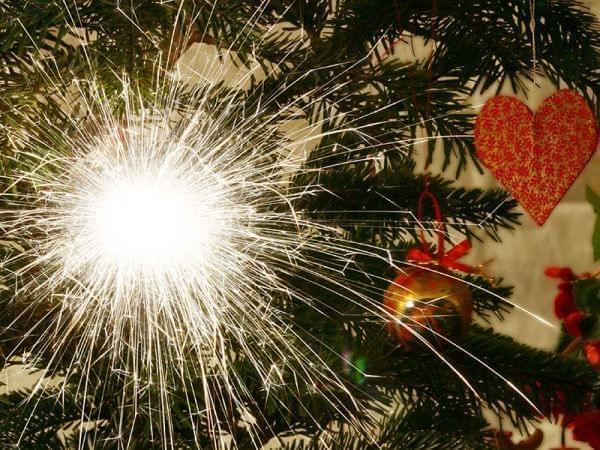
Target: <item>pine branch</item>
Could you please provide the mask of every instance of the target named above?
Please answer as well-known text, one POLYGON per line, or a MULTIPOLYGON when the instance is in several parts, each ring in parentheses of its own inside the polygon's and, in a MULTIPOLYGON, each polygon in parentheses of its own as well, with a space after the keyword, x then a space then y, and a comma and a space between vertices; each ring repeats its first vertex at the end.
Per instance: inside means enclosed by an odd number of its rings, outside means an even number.
POLYGON ((49 449, 66 448, 59 434, 60 431, 74 424, 80 424, 82 416, 79 405, 69 391, 61 392, 39 398, 35 396, 31 398, 31 392, 26 390, 8 392, 0 397, 0 445, 4 448, 13 448, 18 443, 19 448, 40 449, 49 449))
POLYGON ((393 410, 386 412, 381 418, 376 431, 368 436, 361 435, 345 428, 334 434, 326 431, 317 434, 309 440, 303 439, 296 439, 281 447, 285 450, 317 450, 322 449, 324 445, 329 449, 338 450, 374 450, 384 448, 420 450, 440 449, 457 449, 472 450, 485 448, 482 442, 482 428, 486 426, 486 422, 480 417, 467 415, 464 410, 455 409, 448 405, 443 417, 451 418, 444 420, 437 416, 429 408, 411 409, 398 406, 393 410))
MULTIPOLYGON (((418 204, 417 200, 424 187, 424 178, 398 166, 391 170, 375 172, 372 164, 345 164, 334 170, 303 174, 296 179, 296 186, 319 186, 319 189, 307 190, 311 195, 304 195, 297 201, 297 209, 304 211, 312 220, 332 222, 345 229, 352 235, 362 229, 367 229, 373 241, 387 246, 398 240, 417 239, 416 231, 420 228, 415 214, 418 204)), ((481 230, 495 240, 499 240, 499 229, 504 228, 511 229, 517 222, 516 202, 502 191, 456 188, 438 176, 429 177, 429 189, 438 199, 449 231, 454 230, 469 238, 479 239, 476 232, 481 230)), ((421 224, 430 233, 435 228, 433 207, 428 202, 424 206, 421 224)))
MULTIPOLYGON (((473 90, 486 90, 496 82, 508 81, 516 92, 525 89, 524 81, 532 79, 534 66, 532 33, 530 26, 532 11, 529 2, 514 0, 500 2, 493 0, 466 1, 440 0, 389 2, 382 0, 346 0, 343 4, 339 17, 339 28, 354 37, 355 47, 347 51, 363 52, 383 38, 387 48, 392 48, 394 44, 405 32, 437 41, 433 66, 445 73, 459 72, 464 86, 471 84, 473 90)), ((557 83, 559 78, 576 87, 583 93, 591 87, 590 101, 596 102, 599 87, 597 70, 600 47, 599 24, 596 18, 582 2, 568 0, 537 1, 534 6, 536 61, 557 83)))
MULTIPOLYGON (((581 361, 566 359, 556 354, 534 349, 517 343, 511 338, 499 335, 474 325, 468 335, 458 343, 469 353, 452 349, 446 355, 474 386, 483 401, 491 408, 508 418, 517 426, 524 426, 526 420, 536 420, 537 412, 525 399, 523 395, 527 398, 548 417, 551 417, 553 405, 564 405, 570 411, 587 399, 597 380, 597 376, 589 366, 581 361), (516 388, 507 384, 489 370, 474 361, 468 354, 474 355, 512 383, 516 388)), ((451 382, 444 385, 452 391, 451 382)), ((466 393, 467 399, 471 394, 466 393)))

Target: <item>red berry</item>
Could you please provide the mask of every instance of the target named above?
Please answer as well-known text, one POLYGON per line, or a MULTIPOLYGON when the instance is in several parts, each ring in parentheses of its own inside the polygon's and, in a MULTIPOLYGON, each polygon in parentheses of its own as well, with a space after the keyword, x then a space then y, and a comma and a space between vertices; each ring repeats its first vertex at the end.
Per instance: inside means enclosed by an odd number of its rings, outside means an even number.
POLYGON ((570 268, 566 267, 560 270, 559 274, 560 278, 566 281, 570 281, 575 279, 575 276, 573 272, 570 268))
POLYGON ((592 342, 584 342, 584 351, 586 358, 591 366, 595 369, 600 369, 600 341, 592 342))
POLYGON ((568 281, 575 279, 575 276, 571 269, 567 267, 549 267, 545 269, 545 274, 549 277, 555 278, 559 278, 563 280, 568 281))
POLYGON ((554 302, 554 312, 557 318, 562 320, 571 313, 576 311, 576 309, 573 295, 562 291, 556 295, 554 302))
POLYGON ((571 291, 572 293, 573 286, 572 282, 562 282, 564 283, 560 283, 558 287, 561 291, 570 293, 571 291))
POLYGON ((585 316, 581 312, 575 311, 577 312, 573 312, 566 316, 564 323, 566 331, 571 335, 577 337, 581 335, 580 325, 585 316))
POLYGON ((545 269, 544 272, 548 277, 554 278, 558 278, 560 277, 559 273, 560 273, 561 268, 557 267, 549 267, 545 269))

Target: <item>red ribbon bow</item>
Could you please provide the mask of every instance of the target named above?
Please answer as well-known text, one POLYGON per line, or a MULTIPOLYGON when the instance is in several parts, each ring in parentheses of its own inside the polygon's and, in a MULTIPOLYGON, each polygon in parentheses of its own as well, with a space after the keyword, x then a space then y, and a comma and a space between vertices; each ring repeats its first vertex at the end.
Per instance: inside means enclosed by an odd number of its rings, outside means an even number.
POLYGON ((457 260, 468 253, 471 248, 471 244, 469 240, 465 239, 446 252, 444 252, 440 255, 434 256, 429 250, 416 248, 408 250, 407 255, 408 260, 423 264, 427 264, 435 261, 439 265, 447 269, 457 270, 467 273, 475 273, 479 271, 478 268, 462 263, 457 260))

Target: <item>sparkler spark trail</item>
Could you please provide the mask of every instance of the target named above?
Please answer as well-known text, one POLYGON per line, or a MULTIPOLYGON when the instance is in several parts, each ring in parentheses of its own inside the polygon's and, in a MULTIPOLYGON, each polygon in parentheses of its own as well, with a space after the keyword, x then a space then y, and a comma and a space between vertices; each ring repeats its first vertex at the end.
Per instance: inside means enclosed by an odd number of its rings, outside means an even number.
MULTIPOLYGON (((216 430, 214 439, 233 430, 224 427, 223 411, 233 415, 249 409, 260 419, 260 411, 249 394, 243 375, 234 372, 242 358, 260 380, 268 398, 274 390, 315 392, 335 398, 336 392, 346 392, 345 384, 289 324, 285 303, 297 302, 318 308, 311 296, 286 281, 292 276, 305 276, 308 284, 326 280, 350 296, 355 288, 343 285, 341 267, 350 265, 356 248, 346 243, 339 231, 304 220, 291 203, 319 187, 304 186, 297 194, 290 188, 296 164, 290 154, 281 151, 284 141, 275 128, 255 115, 244 121, 237 103, 219 104, 221 111, 209 108, 208 101, 216 94, 206 85, 192 94, 199 107, 192 112, 176 114, 176 104, 167 102, 146 106, 130 91, 125 90, 125 122, 112 113, 111 106, 96 85, 92 85, 92 104, 103 112, 95 115, 74 135, 62 133, 50 144, 39 142, 41 151, 27 155, 33 167, 18 178, 18 184, 30 187, 21 205, 15 198, 15 211, 5 211, 8 236, 28 243, 28 251, 18 257, 32 259, 14 275, 25 281, 14 296, 48 298, 46 316, 52 316, 52 327, 34 331, 40 334, 30 350, 34 355, 50 355, 50 366, 66 367, 66 377, 84 373, 80 389, 87 398, 93 385, 87 380, 103 376, 120 378, 140 405, 120 405, 125 416, 129 407, 159 411, 157 420, 164 447, 173 446, 171 408, 173 392, 184 392, 192 419, 198 414, 216 430), (99 361, 108 358, 110 375, 96 373, 99 361), (202 386, 189 385, 189 380, 201 378, 202 386), (303 387, 291 388, 290 383, 300 383, 303 387)), ((32 135, 18 137, 24 145, 31 146, 32 135)), ((262 424, 248 424, 259 428, 252 436, 267 432, 262 424)), ((134 430, 122 430, 125 443, 134 430)), ((349 409, 339 410, 351 420, 349 409)))
MULTIPOLYGON (((196 436, 196 446, 221 446, 224 435, 235 436, 235 419, 245 417, 254 447, 275 433, 261 414, 267 401, 285 413, 286 402, 270 400, 280 395, 304 409, 303 396, 315 394, 330 401, 330 407, 351 423, 360 406, 334 369, 312 346, 318 339, 289 324, 296 307, 324 314, 331 312, 310 291, 316 287, 356 305, 362 315, 384 321, 389 318, 379 302, 384 291, 368 284, 358 285, 345 276, 362 270, 355 262, 356 257, 386 258, 385 251, 348 241, 342 229, 315 221, 295 207, 297 201, 325 190, 318 183, 296 184, 296 176, 310 173, 302 157, 290 150, 290 138, 302 143, 344 133, 353 122, 345 123, 344 128, 310 133, 324 125, 324 120, 284 138, 277 125, 283 117, 294 118, 294 103, 272 114, 268 109, 278 98, 253 97, 240 89, 254 74, 243 75, 231 90, 203 77, 195 87, 183 86, 175 72, 164 74, 157 60, 153 96, 146 100, 127 79, 122 77, 118 102, 102 90, 90 62, 89 79, 56 85, 56 95, 68 108, 74 88, 78 107, 69 111, 69 130, 57 129, 48 117, 31 124, 31 130, 9 130, 20 168, 29 167, 13 175, 2 197, 10 207, 0 211, 5 234, 26 249, 6 265, 15 265, 15 300, 38 298, 22 313, 37 316, 28 350, 47 362, 49 369, 79 380, 78 390, 89 404, 105 401, 120 411, 120 421, 145 411, 165 448, 176 447, 174 398, 183 398, 190 423, 208 423, 214 436, 196 436), (261 400, 254 399, 250 380, 259 380, 261 400), (110 392, 113 385, 121 387, 122 400, 110 392), (98 385, 107 385, 106 392, 91 392, 98 385), (347 394, 351 404, 338 397, 347 394)), ((137 430, 119 427, 121 444, 125 447, 137 430)), ((219 56, 213 57, 206 70, 223 71, 219 56)), ((90 417, 84 403, 81 418, 102 424, 102 417, 90 417)), ((367 129, 352 129, 363 136, 366 147, 371 142, 367 129)), ((329 90, 339 89, 340 84, 332 79, 329 90)), ((384 265, 397 266, 390 256, 384 265)), ((366 273, 366 279, 379 277, 366 273)))

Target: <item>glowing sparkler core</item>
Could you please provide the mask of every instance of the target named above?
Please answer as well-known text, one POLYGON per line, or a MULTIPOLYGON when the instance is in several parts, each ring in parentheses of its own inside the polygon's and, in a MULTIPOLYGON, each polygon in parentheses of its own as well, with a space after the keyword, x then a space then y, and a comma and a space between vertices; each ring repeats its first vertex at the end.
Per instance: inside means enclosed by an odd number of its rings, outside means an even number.
POLYGON ((229 303, 228 296, 215 281, 226 270, 237 270, 243 266, 235 257, 234 241, 244 229, 244 219, 252 209, 236 204, 232 195, 231 181, 220 175, 207 155, 198 154, 197 148, 185 145, 158 125, 149 124, 141 127, 116 127, 102 130, 63 162, 69 165, 60 181, 48 187, 51 193, 46 206, 51 214, 47 221, 49 236, 56 236, 41 246, 39 251, 51 259, 57 258, 62 267, 56 283, 76 279, 86 290, 75 301, 80 304, 83 297, 94 298, 118 312, 136 317, 136 313, 127 310, 129 304, 171 306, 185 312, 195 329, 214 330, 222 320, 212 314, 229 303))
POLYGON ((99 196, 91 196, 89 207, 91 211, 89 227, 94 240, 102 252, 119 266, 132 269, 138 269, 142 277, 146 271, 153 272, 172 264, 182 265, 210 251, 212 238, 210 229, 211 223, 210 211, 199 193, 193 191, 190 186, 182 186, 175 177, 168 173, 157 179, 151 174, 143 173, 127 177, 109 180, 108 186, 104 186, 99 196))

